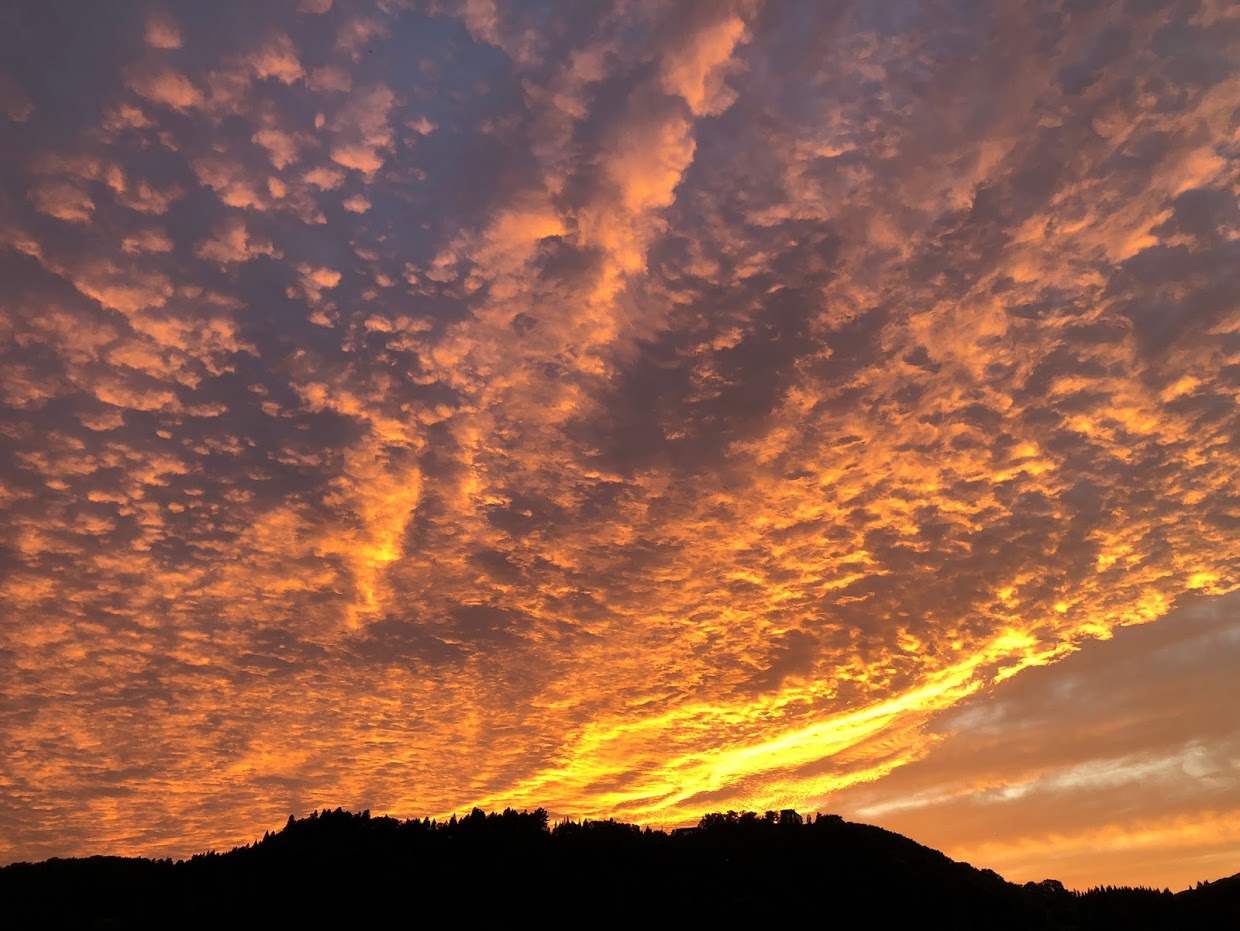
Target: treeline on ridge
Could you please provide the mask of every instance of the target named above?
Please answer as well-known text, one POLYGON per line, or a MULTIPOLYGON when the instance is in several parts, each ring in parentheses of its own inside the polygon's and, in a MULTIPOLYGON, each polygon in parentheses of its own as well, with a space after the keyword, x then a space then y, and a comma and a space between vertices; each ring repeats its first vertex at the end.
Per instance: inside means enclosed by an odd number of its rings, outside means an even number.
POLYGON ((660 926, 707 921, 840 923, 848 916, 881 927, 944 918, 955 928, 1240 928, 1240 876, 1177 894, 1145 888, 1108 888, 1075 893, 1052 880, 1018 886, 886 830, 825 814, 804 820, 794 812, 709 813, 696 828, 666 833, 610 820, 550 823, 546 811, 473 812, 461 818, 400 820, 335 809, 289 820, 282 830, 225 853, 208 852, 184 861, 97 857, 16 864, 0 869, 0 922, 9 927, 240 927, 372 923, 391 926, 531 920, 541 926, 660 926))

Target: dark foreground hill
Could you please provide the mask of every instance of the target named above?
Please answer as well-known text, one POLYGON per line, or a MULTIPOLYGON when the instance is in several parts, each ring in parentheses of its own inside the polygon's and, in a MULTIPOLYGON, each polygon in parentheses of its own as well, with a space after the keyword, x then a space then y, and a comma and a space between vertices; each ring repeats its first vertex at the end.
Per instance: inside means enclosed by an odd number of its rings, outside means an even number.
POLYGON ((877 928, 941 923, 954 928, 1240 928, 1240 876, 1175 895, 1150 889, 1106 889, 1074 894, 1053 881, 1018 886, 883 829, 824 815, 803 825, 795 815, 708 814, 697 829, 666 834, 611 821, 548 825, 546 812, 474 813, 442 823, 375 818, 336 809, 296 820, 252 845, 181 861, 97 857, 12 865, 0 870, 0 926, 107 928, 365 926, 405 927, 512 924, 561 927, 698 926, 703 923, 834 926, 862 922, 877 928))

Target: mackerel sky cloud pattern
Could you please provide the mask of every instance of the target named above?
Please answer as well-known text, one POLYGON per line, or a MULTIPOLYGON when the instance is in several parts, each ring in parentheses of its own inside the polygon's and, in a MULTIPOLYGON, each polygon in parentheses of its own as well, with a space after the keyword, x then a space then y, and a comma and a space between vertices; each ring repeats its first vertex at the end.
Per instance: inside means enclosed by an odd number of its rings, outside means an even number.
POLYGON ((17 0, 0 15, 0 738, 0 861, 97 852, 179 855, 245 842, 293 813, 336 804, 406 815, 542 804, 555 814, 680 825, 710 810, 792 806, 915 821, 916 837, 1032 880, 1055 843, 1064 880, 1102 881, 1107 854, 1158 835, 1164 858, 1105 881, 1186 882, 1240 848, 1240 732, 1216 711, 1240 698, 1218 657, 1234 656, 1240 564, 1240 417, 1240 15, 1226 2, 587 2, 53 3, 17 0), (1166 767, 1182 774, 1179 807, 1107 814, 1087 831, 1010 815, 1040 793, 1096 805, 1100 773, 1132 789, 1166 767), (1143 668, 1166 722, 1119 746, 1090 738, 1146 718, 1144 693, 1042 716, 1038 688, 1111 668, 1143 668), (952 827, 964 806, 986 806, 1009 831, 986 840, 952 827), (982 738, 998 719, 1039 753, 982 738), (1216 681, 1217 692, 1158 687, 1167 682, 1216 681))

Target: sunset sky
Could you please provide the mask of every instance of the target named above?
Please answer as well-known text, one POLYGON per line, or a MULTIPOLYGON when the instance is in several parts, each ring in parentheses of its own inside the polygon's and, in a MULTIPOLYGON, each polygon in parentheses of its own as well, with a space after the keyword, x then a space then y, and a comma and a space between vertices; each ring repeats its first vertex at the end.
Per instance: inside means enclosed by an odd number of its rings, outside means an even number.
POLYGON ((99 853, 180 857, 243 843, 319 807, 432 817, 509 806, 673 828, 713 811, 797 807, 882 825, 1011 879, 1181 887, 1240 871, 1240 249, 1240 7, 1228 2, 706 0, 165 2, 6 0, 0 22, 0 862, 99 853))

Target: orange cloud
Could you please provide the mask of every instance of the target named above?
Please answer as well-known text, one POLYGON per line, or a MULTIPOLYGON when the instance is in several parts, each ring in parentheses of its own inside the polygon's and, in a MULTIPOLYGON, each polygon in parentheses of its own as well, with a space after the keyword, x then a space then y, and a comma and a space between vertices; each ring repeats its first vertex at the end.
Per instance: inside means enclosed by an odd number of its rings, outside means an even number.
POLYGON ((392 144, 392 134, 388 115, 395 102, 395 96, 387 86, 379 84, 354 92, 346 105, 338 113, 332 125, 337 140, 330 148, 331 158, 340 165, 368 174, 377 171, 384 163, 384 151, 392 144))
POLYGON ((720 113, 732 103, 735 95, 729 93, 723 83, 723 71, 736 46, 746 39, 745 21, 734 15, 693 33, 689 42, 667 55, 661 65, 661 75, 664 88, 670 93, 682 96, 695 116, 706 116, 720 113))
POLYGON ((215 236, 201 243, 197 249, 197 253, 201 258, 221 264, 247 261, 258 256, 278 257, 279 253, 275 249, 272 244, 252 236, 242 220, 234 218, 217 232, 215 236))
POLYGON ((176 70, 166 67, 140 67, 131 73, 127 81, 127 86, 136 94, 151 103, 179 110, 201 107, 204 99, 202 93, 191 80, 176 70))
POLYGON ((260 79, 273 78, 285 84, 290 84, 301 79, 303 72, 297 53, 290 38, 285 35, 277 35, 269 40, 249 57, 249 64, 255 76, 260 79))
POLYGON ((25 60, 12 83, 32 95, 15 135, 3 222, 0 508, 13 541, 0 582, 4 637, 1 781, 13 802, 0 817, 0 857, 119 851, 177 855, 237 842, 306 808, 345 805, 412 816, 507 804, 674 826, 721 808, 847 808, 1024 878, 1061 843, 1063 878, 1154 879, 1154 853, 1222 869, 1234 804, 1229 727, 1186 682, 1226 696, 1225 643, 1127 646, 1129 633, 1188 630, 1177 604, 1222 599, 1236 587, 1234 207, 1234 70, 1205 18, 1150 8, 1116 24, 1002 4, 977 16, 658 3, 593 7, 554 23, 521 6, 473 2, 429 16, 392 4, 361 20, 325 3, 259 13, 245 36, 231 13, 173 27, 138 10, 107 18, 90 62, 25 60), (147 41, 136 65, 109 54, 147 41))
POLYGON ((230 207, 262 209, 267 202, 260 189, 261 180, 249 172, 244 165, 224 155, 209 154, 194 161, 192 167, 200 183, 213 189, 223 203, 230 207))
POLYGON ((88 193, 72 183, 64 182, 46 181, 39 184, 30 191, 29 198, 39 211, 48 215, 67 222, 86 223, 90 221, 94 210, 93 200, 88 193))
POLYGON ((177 49, 181 47, 183 42, 181 30, 175 20, 165 13, 159 13, 148 16, 145 29, 145 37, 147 44, 153 48, 164 49, 177 49))

